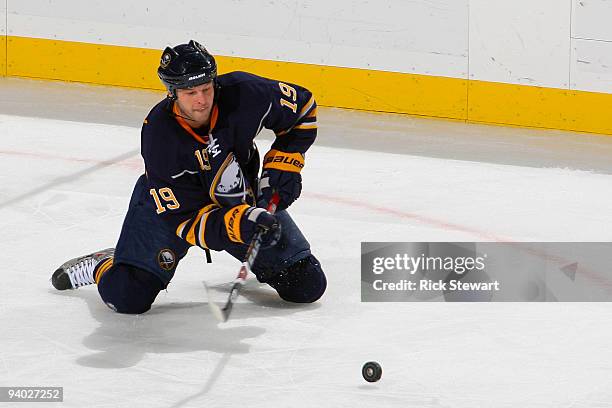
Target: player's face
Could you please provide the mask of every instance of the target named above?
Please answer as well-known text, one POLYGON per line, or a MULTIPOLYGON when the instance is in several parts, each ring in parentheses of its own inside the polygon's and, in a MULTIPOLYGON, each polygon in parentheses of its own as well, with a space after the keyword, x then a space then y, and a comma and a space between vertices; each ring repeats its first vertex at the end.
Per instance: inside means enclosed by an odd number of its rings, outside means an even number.
POLYGON ((200 127, 208 124, 209 122, 212 109, 214 97, 214 87, 212 82, 211 82, 191 88, 181 89, 177 89, 177 99, 176 101, 180 110, 188 122, 193 127, 200 127))

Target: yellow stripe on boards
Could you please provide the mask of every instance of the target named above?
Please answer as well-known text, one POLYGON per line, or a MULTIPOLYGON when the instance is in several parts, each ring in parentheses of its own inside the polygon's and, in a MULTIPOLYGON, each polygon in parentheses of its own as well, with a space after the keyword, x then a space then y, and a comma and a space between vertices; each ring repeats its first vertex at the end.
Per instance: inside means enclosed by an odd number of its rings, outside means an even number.
MULTIPOLYGON (((524 126, 612 134, 611 94, 576 91, 422 75, 314 65, 310 64, 249 59, 236 57, 216 56, 220 73, 241 70, 275 79, 302 85, 310 89, 319 105, 384 112, 399 113, 507 125, 524 126)), ((7 36, 4 48, 0 39, 0 75, 4 66, 7 75, 162 90, 156 71, 162 50, 7 36)))
POLYGON ((6 66, 7 54, 6 44, 7 44, 6 36, 1 34, 0 39, 0 76, 6 76, 7 74, 6 66))
POLYGON ((157 50, 54 40, 7 36, 7 72, 9 76, 29 77, 130 87, 157 89, 164 89, 157 76, 156 71, 162 51, 157 50))
POLYGON ((384 112, 403 113, 457 119, 467 119, 467 81, 461 79, 338 67, 322 66, 308 64, 247 59, 235 57, 216 57, 220 68, 224 72, 239 70, 251 72, 274 79, 295 83, 304 86, 313 92, 318 105, 384 112))
POLYGON ((498 83, 479 81, 470 81, 469 88, 469 102, 468 121, 473 122, 479 122, 577 131, 612 134, 612 94, 597 93, 589 92, 498 83))
MULTIPOLYGON (((308 64, 249 59, 236 57, 215 56, 221 73, 241 70, 276 79, 303 85, 312 91, 319 105, 450 118, 466 119, 467 81, 459 79, 324 66, 308 64)), ((8 75, 15 76, 50 79, 152 89, 163 89, 156 72, 162 50, 157 50, 32 38, 8 36, 8 75)))

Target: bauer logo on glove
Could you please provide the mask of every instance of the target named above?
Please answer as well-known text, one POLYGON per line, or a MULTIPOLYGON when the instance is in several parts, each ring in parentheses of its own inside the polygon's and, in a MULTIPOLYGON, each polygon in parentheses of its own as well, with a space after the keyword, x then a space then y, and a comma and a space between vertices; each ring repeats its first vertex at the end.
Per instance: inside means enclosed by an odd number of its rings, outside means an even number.
POLYGON ((253 238, 257 230, 262 230, 264 234, 262 244, 265 247, 273 246, 279 241, 281 231, 279 222, 274 215, 262 208, 253 207, 246 205, 240 205, 235 207, 224 216, 227 235, 230 240, 236 243, 248 244, 253 238))
POLYGON ((259 185, 259 199, 267 203, 271 199, 273 191, 277 191, 280 197, 280 201, 277 207, 277 211, 281 211, 287 208, 300 196, 302 187, 302 179, 300 172, 304 165, 304 156, 300 153, 287 153, 272 149, 266 155, 264 159, 263 171, 259 185))
POLYGON ((272 149, 265 156, 263 162, 263 169, 274 169, 291 172, 295 172, 299 173, 304 166, 304 156, 300 153, 288 153, 272 149))
POLYGON ((304 165, 302 161, 298 159, 287 156, 281 155, 276 155, 278 156, 270 157, 266 158, 264 162, 264 167, 269 167, 267 168, 274 167, 270 165, 272 164, 281 163, 289 166, 289 168, 293 168, 300 169, 304 167, 304 165))

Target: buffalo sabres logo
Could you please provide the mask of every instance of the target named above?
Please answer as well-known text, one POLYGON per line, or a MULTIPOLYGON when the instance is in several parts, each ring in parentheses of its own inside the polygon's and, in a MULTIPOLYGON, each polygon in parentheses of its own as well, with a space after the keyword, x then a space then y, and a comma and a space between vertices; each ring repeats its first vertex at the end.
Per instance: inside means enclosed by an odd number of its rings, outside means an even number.
POLYGON ((231 153, 224 164, 215 177, 214 195, 218 204, 224 207, 232 207, 246 202, 250 190, 241 168, 234 156, 231 153))
POLYGON ((172 55, 170 53, 166 52, 162 55, 160 65, 163 67, 161 68, 166 68, 170 63, 172 59, 172 55))
POLYGON ((164 270, 169 271, 173 269, 175 265, 176 261, 176 257, 173 251, 169 249, 161 249, 158 254, 158 263, 160 267, 164 270))
POLYGON ((216 187, 216 191, 220 194, 226 195, 228 194, 232 195, 236 194, 241 195, 244 190, 244 185, 245 181, 241 170, 238 164, 234 159, 232 161, 225 170, 224 170, 216 187))

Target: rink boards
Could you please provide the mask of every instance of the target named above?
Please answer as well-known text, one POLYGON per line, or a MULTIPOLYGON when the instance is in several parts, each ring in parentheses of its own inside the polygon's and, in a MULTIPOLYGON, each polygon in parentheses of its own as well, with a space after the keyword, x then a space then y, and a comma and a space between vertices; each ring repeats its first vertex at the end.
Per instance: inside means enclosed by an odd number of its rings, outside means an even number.
POLYGON ((162 89, 155 73, 161 48, 194 38, 204 43, 219 60, 220 71, 246 70, 263 75, 302 84, 312 89, 320 105, 445 118, 466 121, 549 128, 612 134, 612 119, 605 108, 612 105, 612 31, 603 17, 612 11, 610 3, 603 0, 562 4, 553 0, 498 2, 494 4, 480 0, 440 0, 433 2, 412 2, 390 1, 383 4, 342 0, 337 2, 305 1, 256 4, 233 2, 225 4, 185 1, 180 8, 168 5, 152 5, 142 0, 112 6, 100 1, 89 2, 87 9, 77 10, 66 0, 8 5, 0 0, 0 71, 7 75, 72 81, 141 88, 162 89))

